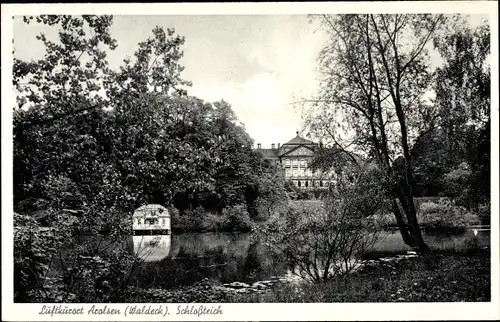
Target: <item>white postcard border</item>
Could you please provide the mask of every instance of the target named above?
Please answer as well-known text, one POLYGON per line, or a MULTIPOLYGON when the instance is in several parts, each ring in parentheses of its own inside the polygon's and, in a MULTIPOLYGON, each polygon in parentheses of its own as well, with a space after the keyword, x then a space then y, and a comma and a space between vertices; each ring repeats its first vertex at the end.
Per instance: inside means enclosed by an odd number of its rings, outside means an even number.
MULTIPOLYGON (((116 321, 120 320, 143 321, 177 320, 182 321, 215 321, 219 320, 244 321, 266 320, 270 321, 355 320, 479 320, 500 319, 499 275, 499 258, 498 147, 498 122, 499 118, 498 83, 498 3, 494 1, 420 1, 414 2, 400 1, 396 2, 290 3, 219 3, 133 4, 14 4, 1 6, 2 54, 2 120, 1 133, 2 157, 2 320, 17 321, 116 321), (491 27, 492 121, 492 145, 491 162, 492 188, 491 249, 492 259, 491 282, 492 288, 491 303, 349 303, 272 304, 268 303, 254 304, 221 304, 223 315, 175 315, 178 306, 187 304, 167 304, 171 314, 164 317, 154 316, 94 315, 40 315, 43 304, 13 304, 13 231, 12 211, 13 207, 12 154, 12 120, 11 109, 15 100, 12 94, 12 41, 13 29, 11 17, 15 15, 60 14, 77 14, 154 15, 163 14, 167 15, 290 14, 331 13, 451 13, 486 14, 490 16, 491 27)), ((86 313, 94 304, 61 304, 70 308, 83 308, 86 313)), ((108 308, 119 309, 124 312, 128 304, 107 304, 108 308)), ((103 308, 105 304, 96 304, 96 308, 103 308)), ((218 306, 214 304, 203 304, 208 307, 218 306)))

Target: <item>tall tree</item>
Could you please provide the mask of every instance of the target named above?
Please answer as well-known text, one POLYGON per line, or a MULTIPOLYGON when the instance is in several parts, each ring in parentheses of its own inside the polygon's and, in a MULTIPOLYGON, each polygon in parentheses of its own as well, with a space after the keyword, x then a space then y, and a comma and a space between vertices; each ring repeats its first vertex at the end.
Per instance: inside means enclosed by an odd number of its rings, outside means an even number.
POLYGON ((445 141, 448 148, 444 153, 447 157, 449 171, 463 162, 467 162, 472 170, 472 177, 469 183, 471 189, 468 193, 471 207, 488 201, 490 197, 490 127, 491 119, 490 115, 491 97, 490 89, 491 81, 491 74, 489 61, 490 55, 490 28, 488 22, 484 21, 474 28, 469 24, 466 17, 459 15, 454 15, 446 25, 446 31, 437 35, 434 42, 435 46, 443 58, 443 64, 437 69, 435 88, 436 96, 435 103, 439 113, 439 125, 445 135, 445 141))
POLYGON ((424 99, 424 95, 429 89, 431 78, 427 46, 444 17, 437 15, 344 15, 332 16, 324 15, 319 17, 331 40, 320 54, 320 64, 323 77, 320 94, 312 100, 315 112, 309 115, 308 125, 313 133, 332 142, 344 151, 369 151, 368 155, 373 157, 393 183, 392 196, 392 208, 405 243, 420 252, 425 252, 429 250, 422 237, 416 216, 416 211, 413 199, 413 174, 411 158, 411 146, 417 134, 433 124, 429 122, 435 117, 424 99), (403 171, 399 176, 393 165, 399 155, 401 159, 403 171), (339 133, 345 133, 343 142, 339 133), (350 136, 350 141, 344 140, 350 136))

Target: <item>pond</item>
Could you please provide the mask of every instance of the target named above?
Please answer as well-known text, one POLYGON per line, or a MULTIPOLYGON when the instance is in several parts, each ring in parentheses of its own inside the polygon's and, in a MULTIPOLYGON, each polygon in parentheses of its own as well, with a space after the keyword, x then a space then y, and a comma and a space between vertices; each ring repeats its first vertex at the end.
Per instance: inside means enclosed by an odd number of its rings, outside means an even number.
MULTIPOLYGON (((145 263, 141 266, 140 283, 152 287, 168 287, 191 284, 202 279, 207 278, 222 283, 228 283, 236 281, 250 283, 290 274, 289 266, 281 259, 275 255, 254 239, 251 233, 185 233, 163 236, 129 236, 129 242, 133 243, 133 253, 144 259, 145 263)), ((436 234, 424 233, 424 237, 429 246, 435 249, 448 250, 464 250, 470 241, 475 240, 480 246, 489 246, 490 240, 490 230, 470 230, 460 234, 436 234)), ((403 243, 399 231, 389 231, 384 233, 385 238, 375 245, 373 251, 387 253, 404 253, 411 249, 403 243)))

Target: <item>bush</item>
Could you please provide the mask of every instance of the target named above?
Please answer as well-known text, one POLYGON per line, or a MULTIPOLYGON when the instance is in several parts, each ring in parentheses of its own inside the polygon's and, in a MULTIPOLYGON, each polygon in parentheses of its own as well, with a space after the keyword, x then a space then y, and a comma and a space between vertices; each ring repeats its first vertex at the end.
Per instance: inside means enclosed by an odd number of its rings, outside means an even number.
POLYGON ((182 213, 175 211, 171 213, 172 223, 172 230, 179 232, 196 232, 219 231, 252 231, 253 223, 245 206, 241 205, 231 207, 224 208, 221 213, 214 213, 208 212, 201 206, 191 210, 186 210, 182 213))
POLYGON ((338 193, 333 194, 323 202, 313 201, 296 201, 291 203, 286 213, 277 218, 272 218, 266 226, 261 228, 260 234, 266 245, 288 260, 291 266, 295 268, 294 273, 306 279, 317 282, 324 281, 339 275, 346 274, 358 267, 361 254, 365 252, 377 242, 383 235, 374 233, 378 230, 371 220, 366 218, 372 211, 371 206, 376 205, 378 201, 369 199, 377 196, 368 190, 356 191, 356 187, 350 187, 338 193))
POLYGON ((491 211, 490 202, 488 201, 489 202, 479 205, 478 210, 477 209, 479 219, 481 224, 484 225, 490 225, 491 221, 491 211))
POLYGON ((225 220, 225 226, 227 230, 234 231, 252 231, 253 224, 251 220, 248 212, 245 206, 241 205, 235 206, 223 209, 222 214, 225 220))
POLYGON ((438 202, 425 202, 421 204, 417 214, 417 218, 419 222, 423 227, 427 227, 435 229, 451 229, 464 230, 470 225, 479 223, 479 219, 478 216, 467 211, 464 207, 458 206, 453 202, 446 199, 442 199, 438 202))
POLYGON ((386 212, 380 211, 378 212, 372 216, 373 223, 380 227, 393 227, 397 226, 396 218, 392 212, 386 212))
POLYGON ((204 208, 200 206, 196 208, 184 210, 182 213, 177 211, 171 214, 171 220, 172 230, 183 232, 196 231, 204 231, 204 219, 206 212, 204 208))
MULTIPOLYGON (((440 198, 433 197, 429 198, 415 198, 415 203, 417 210, 417 219, 420 226, 426 228, 442 230, 465 230, 468 226, 481 223, 481 210, 478 211, 478 215, 466 210, 466 208, 457 205, 452 201, 447 198, 440 198)), ((393 212, 388 212, 378 211, 372 218, 375 223, 383 227, 395 227, 397 224, 393 212)), ((485 214, 483 215, 486 217, 489 215, 485 214)), ((489 206, 486 210, 489 211, 489 206)))
POLYGON ((103 238, 98 242, 76 242, 71 228, 76 218, 62 212, 54 212, 52 227, 43 227, 31 215, 14 214, 14 298, 15 302, 113 302, 121 299, 128 288, 128 280, 132 272, 131 268, 135 259, 123 249, 116 249, 114 241, 103 242, 103 238))

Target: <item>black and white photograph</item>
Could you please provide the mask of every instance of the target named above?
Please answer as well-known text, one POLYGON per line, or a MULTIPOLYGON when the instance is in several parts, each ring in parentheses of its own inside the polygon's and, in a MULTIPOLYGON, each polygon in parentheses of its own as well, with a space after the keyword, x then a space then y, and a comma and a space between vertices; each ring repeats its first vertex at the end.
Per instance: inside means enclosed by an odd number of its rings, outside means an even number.
MULTIPOLYGON (((2 210, 3 248, 7 224, 11 281, 8 295, 14 304, 36 304, 38 319, 66 318, 82 305, 95 304, 113 319, 112 304, 126 304, 128 317, 156 314, 197 318, 203 314, 218 319, 227 303, 493 303, 498 297, 498 201, 490 196, 498 196, 498 164, 492 166, 492 152, 498 162, 498 87, 492 103, 492 73, 498 86, 498 48, 497 13, 490 10, 467 12, 449 10, 424 12, 370 12, 359 5, 359 12, 310 11, 305 3, 303 13, 199 12, 191 14, 154 10, 150 13, 88 10, 38 10, 10 16, 12 37, 11 82, 2 81, 2 91, 13 98, 2 102, 2 200, 10 199, 2 210)), ((83 313, 99 310, 86 305, 83 313)))

